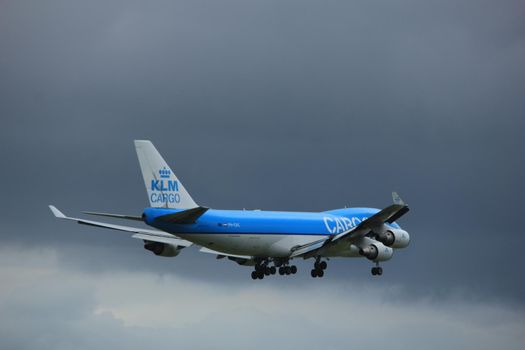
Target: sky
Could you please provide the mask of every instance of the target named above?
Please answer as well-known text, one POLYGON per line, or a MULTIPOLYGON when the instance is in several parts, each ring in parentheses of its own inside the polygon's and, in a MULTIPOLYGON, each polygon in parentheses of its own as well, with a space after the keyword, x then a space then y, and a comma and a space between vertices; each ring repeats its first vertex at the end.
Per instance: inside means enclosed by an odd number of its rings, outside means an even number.
POLYGON ((522 1, 303 1, 294 0, 266 1, 142 1, 0 0, 0 156, 2 160, 0 218, 0 348, 18 349, 172 348, 178 346, 198 349, 283 347, 288 349, 407 348, 521 349, 525 341, 525 282, 521 275, 524 238, 520 220, 523 210, 525 166, 523 159, 525 119, 525 6, 522 1), (250 269, 188 248, 175 258, 157 258, 125 234, 55 220, 46 205, 53 204, 73 217, 86 210, 140 215, 148 203, 132 140, 149 139, 154 143, 198 204, 214 208, 307 211, 320 211, 349 206, 385 207, 391 203, 390 192, 397 191, 412 209, 398 223, 412 235, 411 245, 384 264, 381 279, 370 276, 371 263, 363 259, 332 259, 323 280, 309 277, 312 261, 298 261, 298 275, 251 281, 250 269))

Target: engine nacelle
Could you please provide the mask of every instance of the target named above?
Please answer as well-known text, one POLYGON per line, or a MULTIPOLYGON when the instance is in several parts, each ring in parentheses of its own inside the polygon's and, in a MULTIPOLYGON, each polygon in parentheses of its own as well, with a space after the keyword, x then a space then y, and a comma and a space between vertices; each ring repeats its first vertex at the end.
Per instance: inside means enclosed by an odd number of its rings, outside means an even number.
POLYGON ((175 245, 165 243, 149 241, 145 241, 144 248, 152 252, 156 255, 158 256, 169 257, 173 257, 177 256, 184 247, 182 247, 175 245))
POLYGON ((405 231, 401 229, 394 229, 390 228, 384 232, 377 235, 376 240, 380 241, 380 242, 389 247, 396 248, 404 248, 408 246, 410 241, 409 234, 405 231))
POLYGON ((378 241, 377 243, 373 243, 369 245, 359 249, 359 254, 365 257, 370 260, 375 261, 386 261, 391 259, 393 255, 393 249, 384 245, 378 241))

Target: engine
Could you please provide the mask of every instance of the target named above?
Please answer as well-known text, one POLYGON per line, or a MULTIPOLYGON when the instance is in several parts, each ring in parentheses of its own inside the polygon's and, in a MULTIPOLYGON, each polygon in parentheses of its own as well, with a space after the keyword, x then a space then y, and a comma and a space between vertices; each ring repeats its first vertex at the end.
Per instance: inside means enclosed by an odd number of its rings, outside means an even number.
POLYGON ((376 239, 380 242, 389 247, 396 248, 404 248, 409 245, 410 239, 409 234, 405 231, 401 229, 393 229, 389 228, 389 229, 381 233, 376 235, 376 239))
POLYGON ((393 249, 384 245, 380 242, 376 242, 363 247, 359 249, 359 254, 365 257, 370 260, 375 261, 386 261, 392 258, 393 253, 393 249))
POLYGON ((149 241, 145 241, 144 248, 152 252, 156 255, 158 256, 169 257, 174 257, 178 255, 183 247, 182 247, 175 245, 165 243, 149 241))

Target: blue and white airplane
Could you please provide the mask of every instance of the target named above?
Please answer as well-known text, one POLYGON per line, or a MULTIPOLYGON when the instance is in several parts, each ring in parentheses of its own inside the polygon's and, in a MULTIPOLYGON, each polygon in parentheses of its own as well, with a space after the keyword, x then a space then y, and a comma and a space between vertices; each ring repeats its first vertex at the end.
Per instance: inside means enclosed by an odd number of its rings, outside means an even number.
POLYGON ((392 259, 394 249, 408 247, 410 237, 395 221, 408 212, 409 208, 394 191, 393 204, 381 210, 370 208, 348 208, 319 212, 290 212, 251 210, 217 210, 197 205, 151 142, 144 140, 135 140, 135 146, 150 203, 141 216, 91 212, 83 212, 86 214, 144 222, 156 230, 143 229, 69 217, 53 206, 49 206, 56 218, 72 220, 82 224, 128 232, 144 242, 144 248, 159 256, 170 257, 177 256, 183 248, 195 245, 202 247, 199 251, 216 255, 218 259, 227 258, 240 264, 255 267, 250 276, 254 279, 262 279, 277 272, 281 275, 295 274, 298 268, 290 263, 294 258, 315 259, 311 277, 323 277, 329 259, 337 257, 365 257, 376 264, 371 270, 372 275, 382 275, 382 269, 378 263, 392 259))

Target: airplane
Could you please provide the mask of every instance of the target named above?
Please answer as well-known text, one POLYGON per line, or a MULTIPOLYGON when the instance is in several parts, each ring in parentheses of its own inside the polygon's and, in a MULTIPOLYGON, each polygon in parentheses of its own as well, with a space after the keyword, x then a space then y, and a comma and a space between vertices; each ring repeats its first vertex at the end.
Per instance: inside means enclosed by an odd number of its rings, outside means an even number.
POLYGON ((392 259, 394 250, 408 247, 410 240, 410 235, 395 222, 410 210, 396 192, 392 193, 393 203, 382 210, 371 208, 345 208, 319 212, 298 212, 247 210, 220 210, 198 205, 194 200, 151 142, 147 140, 134 140, 135 146, 150 204, 140 216, 95 212, 82 212, 89 215, 143 222, 155 229, 144 229, 70 217, 64 214, 53 205, 48 206, 56 218, 75 221, 80 224, 128 232, 132 237, 143 241, 145 249, 158 256, 175 257, 185 248, 195 245, 200 247, 200 252, 216 255, 217 259, 226 258, 241 265, 253 267, 251 278, 255 280, 279 273, 279 275, 292 275, 297 273, 297 266, 291 263, 293 259, 313 259, 314 263, 310 275, 315 278, 323 277, 329 258, 365 258, 374 263, 370 273, 375 276, 382 276, 383 270, 379 263, 392 259))

